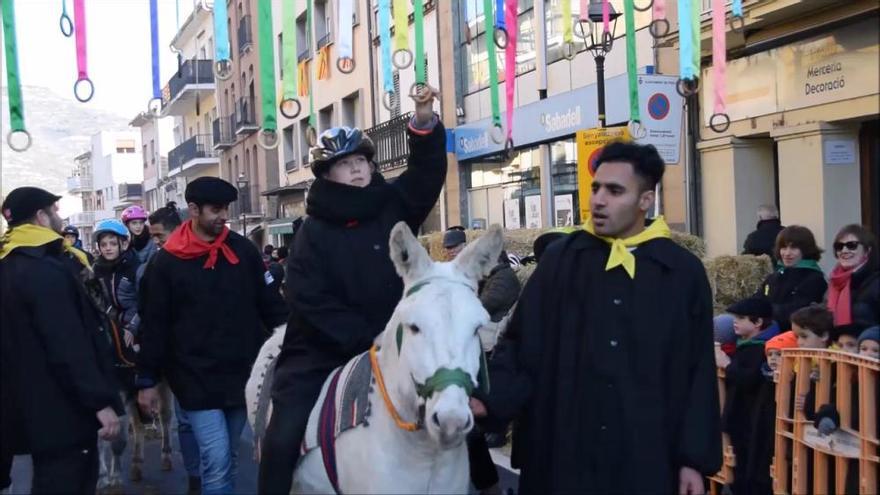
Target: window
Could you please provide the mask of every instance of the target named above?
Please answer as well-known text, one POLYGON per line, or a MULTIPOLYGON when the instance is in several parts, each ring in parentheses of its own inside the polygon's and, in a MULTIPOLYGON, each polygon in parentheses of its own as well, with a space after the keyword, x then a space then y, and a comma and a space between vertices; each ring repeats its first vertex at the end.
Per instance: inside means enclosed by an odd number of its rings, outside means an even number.
POLYGON ((358 111, 359 93, 355 92, 343 98, 341 105, 341 125, 352 127, 358 127, 358 111))
POLYGON ((277 37, 277 46, 278 66, 279 68, 277 77, 282 80, 284 76, 284 67, 283 40, 283 36, 280 32, 277 37))
POLYGON ((282 133, 283 143, 283 155, 285 163, 285 171, 289 172, 297 169, 299 161, 297 158, 294 144, 294 125, 292 124, 283 129, 282 133))
POLYGON ((333 105, 328 105, 328 106, 320 110, 318 116, 318 127, 319 133, 333 127, 333 105))
POLYGON ((309 166, 310 158, 309 150, 310 146, 307 136, 307 131, 309 126, 307 117, 300 120, 298 125, 299 131, 299 147, 301 159, 301 163, 303 167, 309 166))
POLYGON ((142 149, 143 166, 145 170, 146 169, 148 165, 147 160, 147 146, 143 144, 142 149))
POLYGON ((251 153, 250 149, 246 148, 245 150, 244 161, 244 168, 247 172, 250 168, 251 158, 251 153))
POLYGON ((150 143, 150 148, 149 150, 151 159, 151 163, 155 164, 156 160, 156 155, 155 140, 151 138, 150 143))
POLYGON ((233 34, 232 25, 232 20, 230 16, 227 20, 227 31, 229 39, 229 56, 230 62, 234 58, 233 56, 234 50, 231 49, 231 45, 234 43, 232 38, 233 34))

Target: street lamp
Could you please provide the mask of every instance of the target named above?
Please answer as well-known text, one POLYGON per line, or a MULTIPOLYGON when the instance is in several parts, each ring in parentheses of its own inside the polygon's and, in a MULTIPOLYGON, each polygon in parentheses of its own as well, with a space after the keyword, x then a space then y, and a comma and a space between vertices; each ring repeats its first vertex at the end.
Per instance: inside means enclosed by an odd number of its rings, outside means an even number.
POLYGON ((596 64, 598 104, 598 118, 600 127, 605 127, 606 123, 605 102, 605 92, 604 69, 605 56, 611 51, 616 30, 617 19, 621 14, 616 12, 610 2, 608 4, 610 25, 608 33, 604 32, 602 9, 603 5, 601 0, 591 0, 588 9, 588 21, 578 21, 575 32, 588 43, 586 48, 591 54, 596 64))
POLYGON ((248 190, 247 190, 249 182, 244 173, 240 173, 236 183, 239 193, 239 202, 241 214, 242 228, 242 235, 247 238, 246 225, 246 214, 249 209, 249 198, 247 194, 248 190))

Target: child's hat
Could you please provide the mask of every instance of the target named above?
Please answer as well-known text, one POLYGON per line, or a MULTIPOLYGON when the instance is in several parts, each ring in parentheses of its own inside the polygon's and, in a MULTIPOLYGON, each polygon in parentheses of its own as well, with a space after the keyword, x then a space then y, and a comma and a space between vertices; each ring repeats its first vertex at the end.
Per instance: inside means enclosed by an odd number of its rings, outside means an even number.
POLYGON ((860 335, 858 339, 858 343, 860 346, 862 342, 866 340, 880 341, 880 326, 873 326, 863 331, 860 335))
POLYGON ((752 296, 733 304, 726 309, 727 312, 735 315, 760 318, 772 318, 773 312, 771 303, 766 297, 752 296))
POLYGON ((765 353, 766 353, 774 349, 779 350, 798 347, 797 342, 797 338, 793 331, 788 331, 777 335, 772 338, 765 343, 765 353))

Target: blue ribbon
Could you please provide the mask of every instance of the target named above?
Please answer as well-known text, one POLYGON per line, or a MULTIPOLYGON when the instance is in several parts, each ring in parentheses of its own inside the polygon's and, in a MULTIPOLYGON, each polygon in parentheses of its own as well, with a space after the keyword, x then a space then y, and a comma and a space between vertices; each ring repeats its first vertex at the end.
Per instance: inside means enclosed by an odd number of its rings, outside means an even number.
POLYGON ((158 23, 158 0, 150 0, 150 18, 151 40, 152 64, 152 84, 153 98, 161 98, 160 76, 159 63, 159 46, 158 23))
POLYGON ((742 18, 743 16, 743 11, 742 0, 732 0, 732 16, 742 18))
POLYGON ((229 35, 227 27, 227 7, 225 1, 215 1, 213 8, 213 14, 215 38, 215 62, 228 61, 230 57, 229 35))
POLYGON ((692 64, 694 47, 692 44, 692 22, 691 18, 692 0, 678 0, 679 35, 680 75, 680 79, 691 81, 696 78, 696 69, 692 64))
POLYGON ((391 18, 391 13, 390 0, 379 0, 378 5, 378 17, 382 65, 381 69, 382 73, 384 91, 387 93, 394 93, 392 62, 392 46, 390 30, 391 18))
POLYGON ((506 29, 506 26, 504 12, 504 0, 496 0, 495 5, 495 28, 506 29))

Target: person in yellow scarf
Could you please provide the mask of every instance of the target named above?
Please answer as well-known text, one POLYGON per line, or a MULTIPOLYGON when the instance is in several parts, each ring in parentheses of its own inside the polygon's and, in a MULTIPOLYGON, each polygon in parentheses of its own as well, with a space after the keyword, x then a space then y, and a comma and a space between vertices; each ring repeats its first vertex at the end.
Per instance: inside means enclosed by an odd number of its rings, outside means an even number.
POLYGON ((491 393, 477 393, 471 407, 489 429, 515 420, 513 457, 521 469, 519 493, 591 492, 604 493, 704 493, 703 477, 716 473, 722 461, 720 415, 713 344, 712 293, 701 261, 670 239, 670 230, 662 217, 648 218, 655 205, 655 191, 666 166, 654 147, 620 142, 607 145, 596 159, 590 204, 591 216, 582 230, 573 232, 548 245, 522 293, 514 315, 489 364, 491 393))

